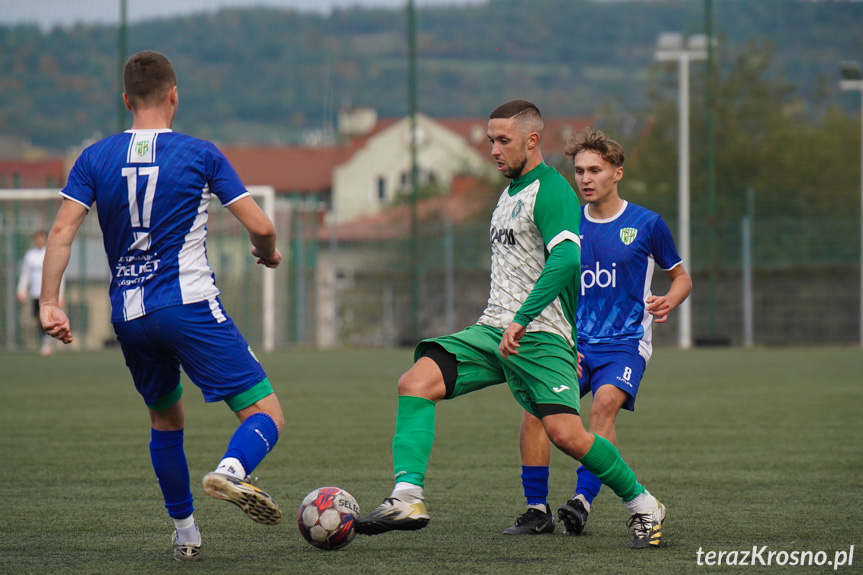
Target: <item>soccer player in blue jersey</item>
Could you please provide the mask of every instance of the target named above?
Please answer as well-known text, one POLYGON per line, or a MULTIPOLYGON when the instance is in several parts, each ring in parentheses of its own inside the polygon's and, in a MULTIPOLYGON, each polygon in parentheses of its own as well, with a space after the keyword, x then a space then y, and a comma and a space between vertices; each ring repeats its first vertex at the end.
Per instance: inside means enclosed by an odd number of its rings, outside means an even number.
MULTIPOLYGON (((577 187, 584 200, 581 225, 581 284, 577 312, 578 344, 582 373, 579 382, 581 395, 594 393, 590 413, 591 431, 616 444, 615 420, 621 408, 632 411, 646 365, 651 355, 652 322, 665 323, 669 313, 687 298, 692 288, 691 280, 676 249, 669 228, 658 214, 628 202, 619 196, 618 185, 623 176, 624 151, 618 143, 607 138, 601 131, 587 129, 569 139, 564 154, 573 162, 577 187), (651 293, 651 283, 655 265, 663 270, 671 282, 669 292, 660 297, 651 293)), ((554 529, 547 503, 550 448, 539 421, 525 410, 523 414, 520 441, 522 460, 522 478, 528 509, 505 534, 533 534, 550 532, 554 529)), ((577 471, 578 480, 574 497, 557 510, 568 534, 579 535, 583 532, 591 505, 602 483, 582 465, 577 471)), ((640 518, 634 515, 631 523, 635 533, 633 548, 657 547, 662 540, 644 526, 640 518)))
POLYGON ((490 223, 491 283, 488 304, 477 323, 459 332, 422 341, 415 347, 415 364, 399 379, 395 437, 392 444, 395 484, 391 494, 373 511, 357 519, 357 532, 372 535, 398 530, 416 530, 425 527, 431 520, 424 502, 424 480, 434 437, 436 404, 506 382, 517 402, 540 422, 540 430, 562 451, 590 469, 623 500, 631 516, 657 534, 665 507, 637 481, 634 473, 610 442, 586 430, 580 420, 575 332, 579 279, 579 213, 577 197, 568 182, 553 168, 544 164, 540 146, 544 124, 537 106, 525 100, 513 100, 500 106, 490 114, 487 133, 497 170, 511 180, 501 194, 490 223))
POLYGON ((171 541, 175 560, 195 560, 200 555, 201 535, 195 519, 189 472, 183 445, 184 419, 180 366, 203 393, 206 402, 224 401, 241 421, 216 469, 203 477, 205 493, 236 504, 256 523, 277 524, 282 512, 270 496, 247 482, 247 477, 275 445, 285 422, 280 404, 258 360, 221 305, 205 247, 209 203, 214 196, 247 228, 256 262, 275 269, 281 261, 274 224, 256 204, 223 154, 213 144, 171 131, 179 100, 176 75, 170 60, 155 51, 143 51, 129 58, 123 72, 125 106, 132 112, 133 128, 89 146, 78 158, 61 193, 63 200, 49 235, 43 268, 40 317, 46 333, 68 344, 73 338, 68 319, 59 306, 60 280, 69 260, 70 246, 91 206, 95 201, 111 274, 110 293, 113 326, 135 385, 149 411, 151 423, 150 455, 168 513, 176 525, 171 541))

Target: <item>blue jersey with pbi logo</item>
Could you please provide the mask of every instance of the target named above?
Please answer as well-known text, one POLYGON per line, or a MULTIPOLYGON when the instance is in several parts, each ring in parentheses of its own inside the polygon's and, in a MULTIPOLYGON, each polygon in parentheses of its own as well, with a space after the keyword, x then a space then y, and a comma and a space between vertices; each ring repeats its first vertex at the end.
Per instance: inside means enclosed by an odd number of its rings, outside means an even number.
POLYGON ((640 354, 648 361, 652 351, 652 316, 646 312, 646 300, 651 294, 651 284, 655 266, 667 271, 683 262, 676 250, 670 230, 659 215, 643 207, 624 201, 622 209, 611 218, 600 220, 590 217, 587 205, 583 207, 580 232, 581 236, 581 286, 577 309, 578 343, 622 342, 626 340, 638 342, 640 354))
POLYGON ((111 274, 110 294, 113 322, 128 321, 165 307, 211 300, 219 294, 206 254, 207 210, 213 194, 225 206, 249 194, 223 154, 211 143, 164 129, 160 130, 131 130, 107 138, 85 149, 74 165, 61 195, 90 208, 96 202, 111 274))

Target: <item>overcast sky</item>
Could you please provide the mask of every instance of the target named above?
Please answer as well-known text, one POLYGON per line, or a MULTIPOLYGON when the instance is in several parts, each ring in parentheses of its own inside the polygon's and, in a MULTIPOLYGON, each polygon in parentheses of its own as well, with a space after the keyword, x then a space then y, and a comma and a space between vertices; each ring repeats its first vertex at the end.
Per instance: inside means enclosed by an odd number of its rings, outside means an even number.
MULTIPOLYGON (((126 0, 129 22, 206 11, 214 11, 224 7, 274 6, 309 11, 328 12, 333 8, 341 8, 358 5, 372 7, 405 7, 408 0, 126 0)), ((0 0, 0 24, 37 23, 44 27, 81 23, 113 23, 119 20, 120 0, 0 0)), ((476 4, 486 0, 416 0, 416 6, 464 4, 476 4)))

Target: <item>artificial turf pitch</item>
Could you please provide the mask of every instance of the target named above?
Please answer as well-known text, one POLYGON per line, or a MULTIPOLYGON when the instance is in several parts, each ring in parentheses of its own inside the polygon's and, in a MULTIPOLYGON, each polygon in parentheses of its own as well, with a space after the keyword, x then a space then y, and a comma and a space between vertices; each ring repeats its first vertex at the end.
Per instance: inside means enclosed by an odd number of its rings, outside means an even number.
MULTIPOLYGON (((279 526, 253 524, 234 506, 204 496, 199 479, 219 461, 237 421, 223 404, 205 405, 198 390, 185 379, 186 449, 203 541, 202 560, 192 565, 174 562, 169 543, 172 528, 149 462, 149 420, 118 351, 56 354, 47 360, 25 352, 0 356, 0 573, 257 573, 395 574, 422 573, 559 573, 824 572, 833 566, 760 566, 699 566, 698 551, 740 551, 767 546, 767 552, 823 551, 829 560, 855 545, 854 563, 838 572, 859 572, 863 563, 863 352, 858 348, 714 349, 679 350, 660 347, 648 367, 635 413, 622 413, 618 420, 618 447, 641 481, 669 507, 662 549, 630 550, 625 508, 607 488, 598 496, 584 537, 566 537, 559 528, 553 535, 514 537, 501 534, 523 510, 518 449, 520 409, 503 385, 437 406, 436 437, 425 485, 432 522, 422 531, 358 537, 342 551, 324 552, 303 541, 294 522, 301 498, 318 486, 336 485, 354 494, 364 512, 374 508, 392 489, 390 450, 396 411, 396 381, 413 359, 409 349, 353 349, 327 352, 304 350, 259 355, 284 408, 287 424, 277 446, 254 474, 286 512, 279 526)), ((554 509, 572 495, 575 463, 556 451, 552 459, 550 503, 554 509)))

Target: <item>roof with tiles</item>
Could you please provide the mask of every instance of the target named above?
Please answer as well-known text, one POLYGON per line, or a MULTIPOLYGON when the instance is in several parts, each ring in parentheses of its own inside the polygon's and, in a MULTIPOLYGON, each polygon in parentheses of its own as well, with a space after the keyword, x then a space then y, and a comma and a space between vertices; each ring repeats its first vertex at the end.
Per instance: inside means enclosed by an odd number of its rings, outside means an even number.
MULTIPOLYGON (((489 188, 487 183, 474 176, 464 175, 454 178, 449 194, 421 200, 417 205, 417 218, 420 222, 440 220, 449 220, 454 223, 464 222, 481 214, 489 209, 489 188)), ((352 242, 383 241, 407 237, 410 231, 411 213, 411 205, 403 204, 385 209, 377 213, 361 217, 348 221, 325 226, 319 230, 318 237, 319 241, 328 241, 335 232, 339 242, 352 242)))
MULTIPOLYGON (((279 147, 224 147, 223 151, 246 185, 271 185, 281 194, 316 194, 329 192, 332 187, 334 169, 347 161, 373 137, 396 123, 400 119, 388 118, 379 120, 370 132, 362 136, 353 138, 344 144, 324 147, 285 146, 279 147)), ((542 146, 545 156, 550 157, 562 155, 563 148, 568 138, 590 124, 589 117, 546 118, 542 146)), ((476 118, 433 118, 434 121, 460 135, 483 155, 488 154, 490 150, 486 134, 487 120, 476 118)))

